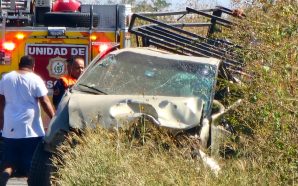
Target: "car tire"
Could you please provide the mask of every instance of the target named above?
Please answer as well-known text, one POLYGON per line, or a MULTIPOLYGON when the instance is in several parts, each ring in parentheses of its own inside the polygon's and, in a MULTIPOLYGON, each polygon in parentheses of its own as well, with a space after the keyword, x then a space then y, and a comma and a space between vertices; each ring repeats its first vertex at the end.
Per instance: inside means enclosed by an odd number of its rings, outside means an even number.
MULTIPOLYGON (((68 12, 47 12, 46 14, 45 12, 44 22, 45 26, 55 26, 74 27, 90 27, 90 14, 88 13, 68 12)), ((99 22, 97 14, 93 14, 93 27, 97 27, 99 22)))
POLYGON ((55 168, 56 169, 52 163, 51 159, 53 154, 44 150, 44 142, 40 142, 37 147, 34 153, 32 161, 28 179, 28 185, 31 186, 50 186, 51 184, 51 175, 55 172, 55 168))

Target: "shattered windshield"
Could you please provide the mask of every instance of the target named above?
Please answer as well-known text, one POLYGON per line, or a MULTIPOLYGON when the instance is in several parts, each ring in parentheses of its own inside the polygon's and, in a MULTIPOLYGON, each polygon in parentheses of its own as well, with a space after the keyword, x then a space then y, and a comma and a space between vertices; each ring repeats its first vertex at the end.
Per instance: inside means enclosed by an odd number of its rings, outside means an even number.
POLYGON ((163 96, 186 97, 199 97, 206 103, 205 110, 209 110, 211 98, 214 96, 212 91, 215 83, 216 71, 217 70, 215 65, 197 63, 173 59, 163 58, 155 56, 147 56, 136 53, 128 55, 124 53, 120 53, 116 55, 110 54, 91 68, 80 78, 78 84, 73 88, 82 91, 97 93, 103 92, 104 94, 113 95, 142 95, 163 96))

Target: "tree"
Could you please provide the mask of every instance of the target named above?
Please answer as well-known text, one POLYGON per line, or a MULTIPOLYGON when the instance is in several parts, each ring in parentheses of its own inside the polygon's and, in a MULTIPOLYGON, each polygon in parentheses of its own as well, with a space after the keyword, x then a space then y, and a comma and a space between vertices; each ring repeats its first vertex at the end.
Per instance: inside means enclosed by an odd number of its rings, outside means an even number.
MULTIPOLYGON (((150 1, 142 0, 143 1, 136 2, 136 3, 133 9, 134 12, 142 12, 146 11, 153 12, 151 11, 155 12, 162 11, 169 7, 171 4, 172 3, 168 3, 167 0, 151 0, 151 3, 150 1)), ((131 0, 133 1, 135 0, 131 0)))

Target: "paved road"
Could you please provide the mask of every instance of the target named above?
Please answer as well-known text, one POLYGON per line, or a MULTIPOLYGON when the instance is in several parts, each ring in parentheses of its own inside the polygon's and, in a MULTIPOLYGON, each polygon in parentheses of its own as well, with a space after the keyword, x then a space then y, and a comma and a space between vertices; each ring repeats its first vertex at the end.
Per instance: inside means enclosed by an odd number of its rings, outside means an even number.
POLYGON ((7 186, 27 186, 27 178, 20 178, 12 177, 14 178, 10 178, 7 184, 7 186))

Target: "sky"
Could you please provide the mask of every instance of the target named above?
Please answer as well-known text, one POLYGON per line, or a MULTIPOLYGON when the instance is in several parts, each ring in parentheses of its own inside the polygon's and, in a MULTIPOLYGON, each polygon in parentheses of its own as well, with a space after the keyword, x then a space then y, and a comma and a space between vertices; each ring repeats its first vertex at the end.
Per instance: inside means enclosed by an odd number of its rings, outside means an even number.
POLYGON ((230 0, 216 0, 218 1, 214 0, 201 0, 202 2, 207 3, 215 3, 217 5, 225 6, 226 7, 230 7, 231 5, 231 4, 230 0))
MULTIPOLYGON (((167 2, 172 4, 171 9, 175 9, 176 10, 183 7, 184 8, 186 7, 184 6, 189 6, 195 8, 194 6, 191 6, 190 5, 198 4, 196 5, 206 4, 206 6, 213 7, 217 5, 220 5, 228 8, 232 8, 233 7, 231 1, 232 0, 167 0, 167 2)), ((121 0, 81 0, 82 2, 87 3, 87 2, 92 3, 98 2, 102 4, 104 4, 104 2, 113 1, 117 2, 121 0)))
POLYGON ((183 8, 181 7, 185 8, 185 6, 189 6, 192 5, 191 7, 195 6, 193 2, 196 2, 198 6, 202 4, 204 4, 208 7, 213 7, 217 5, 223 6, 229 8, 233 7, 233 6, 230 0, 168 0, 166 1, 172 4, 171 9, 179 10, 180 7, 183 8), (185 2, 189 2, 189 5, 185 4, 185 2))
MULTIPOLYGON (((207 4, 214 4, 224 6, 230 6, 231 2, 230 0, 197 0, 197 2, 201 2, 207 4)), ((175 2, 175 1, 179 1, 177 0, 171 0, 175 2)))
MULTIPOLYGON (((213 8, 218 5, 223 6, 227 8, 231 8, 232 9, 237 7, 236 5, 232 3, 234 1, 232 0, 165 0, 169 3, 171 3, 171 6, 165 11, 176 11, 185 10, 185 7, 190 7, 196 9, 213 8)), ((121 0, 81 0, 81 2, 88 3, 95 3, 104 4, 110 1, 111 2, 121 2, 121 0)), ((149 2, 152 0, 144 0, 149 2)), ((238 0, 240 2, 244 0, 238 0)), ((139 1, 144 1, 142 0, 136 0, 139 1)))

